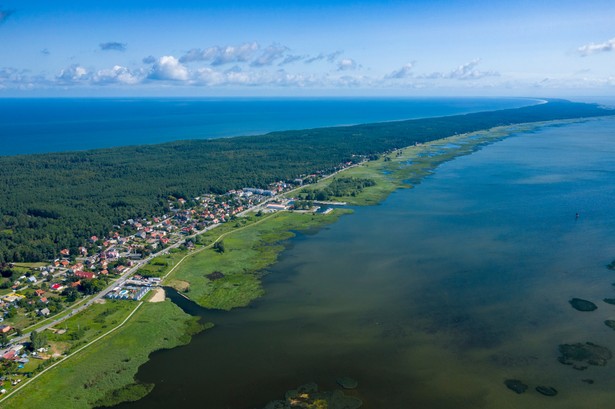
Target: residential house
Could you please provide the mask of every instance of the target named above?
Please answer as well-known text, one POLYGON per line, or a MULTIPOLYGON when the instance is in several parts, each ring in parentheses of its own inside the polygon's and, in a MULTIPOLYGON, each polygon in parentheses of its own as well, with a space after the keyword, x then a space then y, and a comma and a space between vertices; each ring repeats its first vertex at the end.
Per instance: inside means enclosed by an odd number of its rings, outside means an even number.
POLYGON ((88 279, 92 279, 96 277, 96 274, 92 272, 76 271, 74 274, 76 277, 88 279))
POLYGON ((59 292, 64 289, 64 286, 62 284, 58 283, 55 283, 51 285, 50 289, 53 291, 59 292))

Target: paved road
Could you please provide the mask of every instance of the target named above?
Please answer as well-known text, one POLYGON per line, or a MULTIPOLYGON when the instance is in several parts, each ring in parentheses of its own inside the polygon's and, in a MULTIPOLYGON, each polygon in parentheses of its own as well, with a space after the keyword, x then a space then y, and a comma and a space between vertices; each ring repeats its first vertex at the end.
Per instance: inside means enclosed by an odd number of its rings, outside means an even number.
MULTIPOLYGON (((68 319, 89 307, 104 297, 110 291, 117 286, 121 285, 142 266, 146 264, 154 258, 158 256, 167 254, 171 249, 176 248, 185 243, 186 239, 195 237, 221 225, 219 224, 214 224, 192 235, 188 236, 184 239, 181 239, 176 243, 156 253, 150 255, 146 258, 138 262, 103 290, 90 299, 86 302, 73 309, 70 313, 54 320, 37 328, 39 332, 53 327, 68 319)), ((271 201, 278 198, 275 196, 265 200, 257 205, 238 213, 237 216, 243 216, 250 212, 261 210, 271 201)), ((18 337, 11 338, 11 343, 15 344, 28 340, 30 336, 30 331, 18 337)), ((343 171, 362 164, 363 162, 359 163, 337 171, 320 179, 323 180, 330 178, 343 171)), ((287 195, 302 189, 304 185, 283 193, 283 195, 287 195)))

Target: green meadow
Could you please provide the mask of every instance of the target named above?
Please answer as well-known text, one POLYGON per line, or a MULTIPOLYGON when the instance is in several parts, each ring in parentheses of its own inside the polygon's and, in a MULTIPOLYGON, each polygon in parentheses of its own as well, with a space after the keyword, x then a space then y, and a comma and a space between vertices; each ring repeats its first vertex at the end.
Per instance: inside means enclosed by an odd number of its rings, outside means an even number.
MULTIPOLYGON (((123 327, 66 360, 34 380, 1 404, 4 409, 33 408, 63 409, 68 408, 87 408, 112 405, 125 401, 137 400, 149 392, 154 385, 135 383, 134 377, 140 365, 146 362, 150 354, 156 350, 176 347, 188 343, 192 334, 201 331, 204 327, 195 318, 188 315, 170 301, 156 303, 144 303, 123 327)), ((90 326, 91 330, 84 335, 84 339, 94 335, 96 324, 101 327, 106 324, 95 321, 108 318, 112 322, 121 322, 138 303, 126 301, 115 304, 104 304, 66 324, 73 331, 74 326, 90 326)))

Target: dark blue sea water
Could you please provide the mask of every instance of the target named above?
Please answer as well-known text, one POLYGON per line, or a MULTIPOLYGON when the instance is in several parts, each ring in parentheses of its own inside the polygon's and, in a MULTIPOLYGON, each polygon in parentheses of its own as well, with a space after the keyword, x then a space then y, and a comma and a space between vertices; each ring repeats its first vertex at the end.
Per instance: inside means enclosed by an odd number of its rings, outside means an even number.
POLYGON ((500 98, 348 99, 344 98, 331 99, 218 99, 138 98, 76 99, 0 99, 0 155, 9 155, 80 150, 157 143, 188 139, 213 138, 257 134, 273 131, 344 125, 441 116, 519 107, 538 103, 536 99, 500 98))

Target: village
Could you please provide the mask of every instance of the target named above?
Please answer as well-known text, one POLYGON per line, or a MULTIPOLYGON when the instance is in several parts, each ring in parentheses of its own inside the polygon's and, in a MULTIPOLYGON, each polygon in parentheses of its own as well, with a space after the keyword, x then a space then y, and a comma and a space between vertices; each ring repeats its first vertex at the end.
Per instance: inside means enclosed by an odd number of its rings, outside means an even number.
MULTIPOLYGON (((53 326, 84 309, 94 301, 98 302, 102 299, 134 301, 142 300, 152 289, 161 285, 161 279, 143 266, 157 255, 177 251, 182 247, 189 250, 194 247, 194 236, 242 216, 251 211, 266 213, 295 208, 295 200, 281 196, 305 185, 313 183, 326 176, 323 171, 287 182, 279 181, 270 185, 265 189, 247 187, 240 190, 231 190, 222 195, 208 194, 189 199, 169 197, 168 210, 165 214, 148 218, 126 220, 106 237, 93 236, 77 248, 63 248, 55 259, 48 263, 18 264, 5 265, 0 283, 0 394, 6 393, 5 385, 15 386, 26 376, 32 375, 26 368, 32 359, 44 360, 61 355, 33 342, 32 336, 47 330, 63 332, 53 326)), ((298 211, 319 211, 319 206, 298 201, 298 211)), ((354 163, 348 162, 338 166, 334 171, 345 169, 354 163)))

